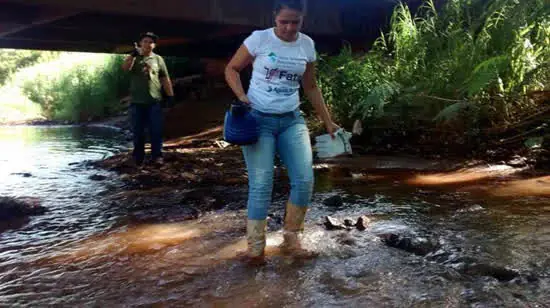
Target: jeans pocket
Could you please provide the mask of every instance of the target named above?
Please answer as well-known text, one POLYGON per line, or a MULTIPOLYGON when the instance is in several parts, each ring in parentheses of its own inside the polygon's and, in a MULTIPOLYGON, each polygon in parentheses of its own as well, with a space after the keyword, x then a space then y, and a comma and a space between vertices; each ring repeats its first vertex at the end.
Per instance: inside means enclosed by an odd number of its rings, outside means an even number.
POLYGON ((305 118, 304 117, 300 109, 298 107, 294 112, 294 118, 295 118, 294 122, 297 124, 306 124, 305 118))
POLYGON ((266 125, 269 119, 268 119, 260 112, 254 109, 252 109, 250 110, 250 114, 256 121, 259 129, 260 128, 266 125))
POLYGON ((250 109, 250 114, 255 118, 259 120, 262 116, 260 112, 255 109, 250 109))

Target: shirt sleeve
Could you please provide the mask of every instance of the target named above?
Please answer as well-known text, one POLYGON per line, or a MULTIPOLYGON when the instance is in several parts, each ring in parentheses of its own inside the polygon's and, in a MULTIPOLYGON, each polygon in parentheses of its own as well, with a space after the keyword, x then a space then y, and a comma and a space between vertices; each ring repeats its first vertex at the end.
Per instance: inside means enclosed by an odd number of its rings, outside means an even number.
POLYGON ((314 62, 317 60, 317 53, 315 45, 315 42, 310 38, 308 38, 307 59, 309 63, 314 62))
POLYGON ((257 31, 253 31, 251 35, 246 38, 243 43, 246 48, 247 48, 249 53, 254 57, 256 57, 261 43, 261 32, 257 31))
POLYGON ((165 61, 164 60, 160 55, 159 58, 159 77, 163 77, 170 78, 165 61))

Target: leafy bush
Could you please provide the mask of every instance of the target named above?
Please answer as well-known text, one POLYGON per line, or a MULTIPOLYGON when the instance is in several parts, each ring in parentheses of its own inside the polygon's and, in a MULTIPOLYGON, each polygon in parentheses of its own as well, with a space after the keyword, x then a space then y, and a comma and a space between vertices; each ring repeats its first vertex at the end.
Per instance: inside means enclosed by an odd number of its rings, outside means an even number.
POLYGON ((0 63, 3 63, 0 67, 0 86, 4 85, 17 70, 34 65, 35 64, 57 58, 59 56, 59 52, 38 51, 32 50, 24 50, 4 49, 0 49, 0 63))
POLYGON ((388 33, 382 33, 368 53, 358 58, 346 48, 336 57, 323 57, 319 68, 319 80, 327 102, 339 122, 349 127, 355 119, 361 119, 367 126, 382 122, 389 127, 403 125, 404 129, 413 129, 419 126, 451 125, 471 130, 509 124, 539 107, 525 96, 530 91, 546 89, 550 82, 550 6, 543 0, 450 0, 438 11, 432 0, 426 0, 414 16, 405 4, 400 3, 394 9, 388 33))
MULTIPOLYGON (((7 72, 9 67, 9 77, 4 76, 6 81, 0 90, 0 121, 12 121, 31 118, 37 118, 40 114, 47 119, 81 121, 109 116, 118 113, 122 107, 118 100, 128 94, 129 84, 129 74, 120 69, 126 55, 64 52, 31 51, 23 50, 0 51, 0 59, 6 63, 4 68, 7 72)), ((171 77, 200 71, 199 62, 179 57, 165 57, 171 77)))
POLYGON ((72 54, 65 54, 57 60, 40 64, 21 71, 16 82, 22 89, 24 94, 32 101, 39 104, 42 108, 45 118, 60 120, 85 121, 91 118, 102 117, 116 113, 120 108, 119 99, 128 89, 128 74, 123 73, 121 67, 123 56, 99 54, 72 54))

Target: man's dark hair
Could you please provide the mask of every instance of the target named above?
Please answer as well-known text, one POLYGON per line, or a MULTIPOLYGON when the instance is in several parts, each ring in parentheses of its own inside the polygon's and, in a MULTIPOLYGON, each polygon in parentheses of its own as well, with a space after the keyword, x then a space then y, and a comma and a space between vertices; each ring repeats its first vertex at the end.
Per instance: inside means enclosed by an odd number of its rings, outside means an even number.
POLYGON ((154 43, 156 43, 159 37, 155 33, 151 32, 145 32, 140 34, 140 40, 139 38, 140 42, 143 38, 148 37, 152 39, 154 43))
POLYGON ((274 9, 274 14, 277 15, 279 14, 281 10, 285 8, 294 10, 298 11, 302 13, 305 13, 305 1, 307 0, 275 0, 274 9))

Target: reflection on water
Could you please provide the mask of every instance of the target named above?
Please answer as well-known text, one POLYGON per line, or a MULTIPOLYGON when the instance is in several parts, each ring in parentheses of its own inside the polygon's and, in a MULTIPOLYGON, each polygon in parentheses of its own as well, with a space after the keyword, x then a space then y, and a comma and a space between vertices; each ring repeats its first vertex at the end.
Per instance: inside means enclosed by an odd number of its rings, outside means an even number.
POLYGON ((407 181, 408 184, 419 185, 434 185, 459 184, 480 181, 492 178, 508 176, 518 172, 519 170, 506 165, 496 166, 491 167, 462 169, 457 171, 441 173, 416 175, 411 179, 407 181))
MULTIPOLYGON (((153 305, 211 307, 335 307, 541 307, 550 302, 550 224, 550 202, 543 198, 511 193, 548 181, 544 178, 523 182, 519 180, 506 185, 473 183, 478 174, 463 172, 459 174, 435 174, 430 178, 411 175, 372 175, 339 182, 324 176, 318 176, 314 202, 308 217, 304 241, 305 247, 321 254, 316 260, 300 262, 282 256, 277 246, 281 241, 280 231, 272 230, 268 237, 269 265, 259 268, 249 268, 238 262, 238 256, 245 248, 245 213, 241 211, 222 211, 208 214, 193 222, 145 225, 127 225, 124 210, 113 208, 98 197, 115 182, 93 182, 88 177, 98 171, 68 164, 88 159, 97 159, 124 149, 122 140, 114 133, 76 128, 0 128, 0 146, 15 151, 0 151, 0 194, 37 196, 50 210, 45 216, 32 217, 23 227, 0 233, 0 306, 149 306, 153 305), (439 249, 423 257, 385 246, 377 236, 388 233, 395 233, 416 238, 427 238, 438 242, 439 249), (325 231, 319 223, 326 214, 341 218, 369 215, 371 222, 366 231, 325 231), (431 183, 435 175, 449 184, 453 175, 465 184, 461 187, 438 189, 431 183), (336 195, 343 196, 343 207, 323 205, 323 200, 336 195), (509 279, 501 278, 507 270, 518 274, 509 279), (31 178, 11 173, 31 173, 31 178), (404 184, 412 178, 422 182, 404 184), (484 194, 473 193, 475 187, 484 194)), ((272 211, 276 217, 281 217, 284 200, 275 200, 272 211)))
POLYGON ((0 238, 0 266, 5 261, 12 263, 22 262, 39 256, 46 251, 71 240, 76 240, 102 230, 112 224, 115 218, 108 207, 97 200, 97 194, 110 188, 108 186, 93 182, 88 177, 95 172, 75 164, 83 161, 98 159, 119 152, 125 148, 126 142, 115 132, 111 130, 74 127, 18 127, 0 127, 0 195, 35 197, 49 210, 47 214, 30 218, 22 228, 3 232, 0 238))
POLYGON ((99 159, 119 152, 127 147, 123 139, 114 131, 106 129, 99 129, 75 127, 5 127, 0 127, 0 180, 3 184, 0 190, 1 194, 11 193, 19 195, 27 195, 40 194, 40 189, 49 190, 58 189, 64 185, 57 186, 52 182, 72 182, 79 179, 80 174, 71 172, 74 168, 69 164, 89 160, 99 159), (33 176, 29 179, 13 175, 28 173, 33 176), (51 181, 52 186, 46 184, 51 181))

